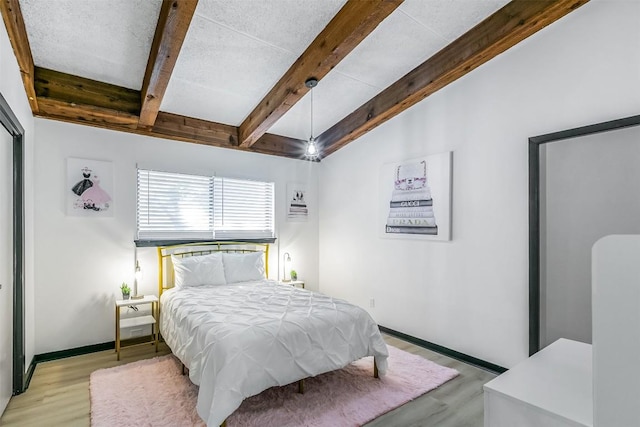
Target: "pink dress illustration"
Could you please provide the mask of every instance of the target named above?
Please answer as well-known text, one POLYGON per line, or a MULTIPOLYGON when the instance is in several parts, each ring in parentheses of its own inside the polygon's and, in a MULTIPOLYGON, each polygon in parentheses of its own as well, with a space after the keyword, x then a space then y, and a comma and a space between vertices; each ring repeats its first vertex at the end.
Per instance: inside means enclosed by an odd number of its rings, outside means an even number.
POLYGON ((111 197, 100 187, 99 182, 98 176, 94 176, 92 182, 93 185, 85 190, 81 195, 82 200, 84 209, 90 209, 98 211, 103 210, 107 210, 109 207, 109 202, 111 201, 111 197))

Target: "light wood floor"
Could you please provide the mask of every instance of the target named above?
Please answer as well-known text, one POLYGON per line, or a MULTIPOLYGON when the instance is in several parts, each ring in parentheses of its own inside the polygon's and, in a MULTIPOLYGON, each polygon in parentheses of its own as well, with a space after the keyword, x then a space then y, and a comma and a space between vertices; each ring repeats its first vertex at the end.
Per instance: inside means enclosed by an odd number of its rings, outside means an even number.
MULTIPOLYGON (((110 367, 169 353, 168 347, 161 343, 159 353, 155 353, 151 345, 146 345, 124 349, 121 354, 121 361, 117 363, 114 351, 106 351, 48 362, 38 364, 29 388, 24 394, 12 398, 0 420, 1 426, 38 427, 85 427, 90 425, 90 406, 88 385, 90 373, 97 369, 110 367)), ((382 416, 368 424, 367 427, 419 427, 423 426, 452 427, 483 427, 483 384, 495 377, 493 374, 390 336, 384 335, 386 342, 406 351, 422 356, 439 364, 457 369, 461 373, 458 377, 438 388, 382 416)))
POLYGON ((365 426, 370 427, 483 427, 484 421, 484 406, 482 385, 497 376, 484 370, 388 335, 383 334, 387 343, 405 351, 418 355, 444 366, 454 368, 460 373, 458 377, 406 404, 380 417, 365 426))

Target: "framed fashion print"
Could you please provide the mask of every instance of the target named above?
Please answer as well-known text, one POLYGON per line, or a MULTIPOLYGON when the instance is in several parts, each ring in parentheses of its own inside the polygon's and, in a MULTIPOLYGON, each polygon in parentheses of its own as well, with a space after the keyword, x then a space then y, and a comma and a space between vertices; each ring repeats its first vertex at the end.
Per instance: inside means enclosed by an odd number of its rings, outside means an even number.
POLYGON ((67 158, 67 173, 65 190, 66 194, 66 215, 92 217, 108 217, 113 216, 114 203, 113 198, 113 162, 74 158, 67 158))
POLYGON ((386 238, 418 239, 429 240, 442 240, 446 241, 451 239, 451 171, 452 151, 431 155, 382 165, 380 176, 379 215, 378 227, 381 237, 386 238))
POLYGON ((287 195, 286 216, 287 222, 306 222, 308 219, 309 211, 309 207, 307 202, 308 198, 308 188, 306 184, 298 183, 287 183, 287 195))

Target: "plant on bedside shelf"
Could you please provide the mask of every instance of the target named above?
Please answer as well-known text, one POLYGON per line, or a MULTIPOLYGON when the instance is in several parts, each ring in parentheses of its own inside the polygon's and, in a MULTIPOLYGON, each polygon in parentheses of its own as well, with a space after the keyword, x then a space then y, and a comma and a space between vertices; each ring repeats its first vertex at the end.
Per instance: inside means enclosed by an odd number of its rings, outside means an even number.
POLYGON ((292 281, 296 281, 297 279, 297 274, 296 270, 293 270, 293 268, 290 272, 290 277, 292 281))
POLYGON ((123 299, 124 299, 126 300, 130 298, 130 287, 124 282, 123 282, 120 288, 122 293, 123 299))

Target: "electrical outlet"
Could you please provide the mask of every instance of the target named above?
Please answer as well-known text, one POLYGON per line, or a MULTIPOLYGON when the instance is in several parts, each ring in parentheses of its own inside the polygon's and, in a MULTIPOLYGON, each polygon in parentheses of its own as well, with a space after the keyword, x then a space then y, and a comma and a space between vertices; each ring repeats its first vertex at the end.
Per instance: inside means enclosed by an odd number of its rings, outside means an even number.
POLYGON ((375 300, 374 298, 370 298, 369 304, 370 308, 375 308, 375 300))

